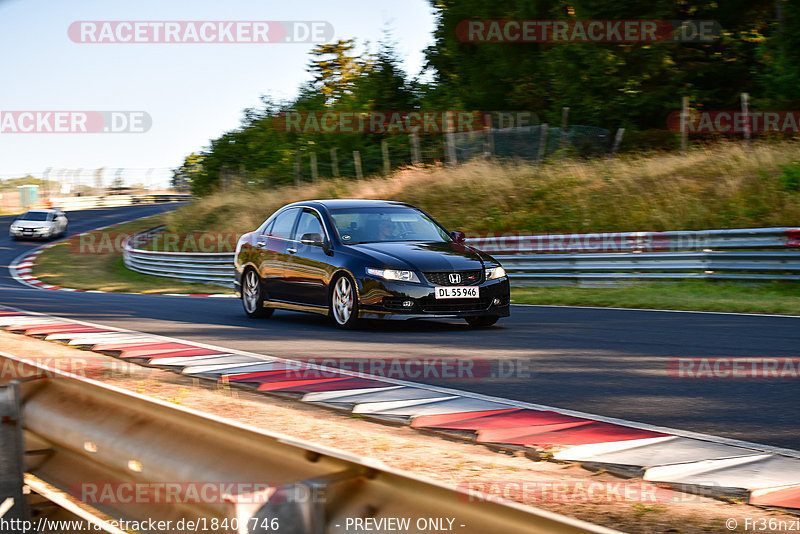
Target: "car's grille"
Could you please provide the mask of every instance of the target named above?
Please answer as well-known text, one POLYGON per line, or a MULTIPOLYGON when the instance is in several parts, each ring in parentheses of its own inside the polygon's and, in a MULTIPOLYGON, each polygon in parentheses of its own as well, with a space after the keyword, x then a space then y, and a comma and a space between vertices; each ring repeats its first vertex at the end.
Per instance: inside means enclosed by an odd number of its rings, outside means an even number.
POLYGON ((479 284, 482 280, 482 271, 478 270, 470 270, 472 271, 430 272, 425 272, 423 273, 426 279, 431 283, 438 286, 463 286, 479 284), (451 281, 450 275, 458 275, 458 281, 451 281))
POLYGON ((488 309, 490 305, 490 299, 486 298, 474 299, 456 299, 438 300, 431 298, 423 300, 421 304, 423 312, 430 313, 453 313, 475 311, 480 311, 488 309))

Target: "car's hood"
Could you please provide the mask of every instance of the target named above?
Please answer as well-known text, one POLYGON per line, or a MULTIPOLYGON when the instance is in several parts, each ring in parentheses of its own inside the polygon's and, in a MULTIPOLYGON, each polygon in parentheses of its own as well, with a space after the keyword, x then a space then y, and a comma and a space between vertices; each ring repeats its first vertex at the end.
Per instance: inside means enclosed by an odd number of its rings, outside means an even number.
POLYGON ((387 243, 367 243, 355 245, 350 245, 351 248, 371 257, 376 261, 376 267, 382 267, 423 271, 449 271, 478 270, 484 268, 481 254, 469 247, 449 242, 391 242, 387 243))
POLYGON ((53 225, 53 222, 44 221, 22 220, 16 220, 11 224, 14 226, 21 226, 27 228, 35 228, 48 227, 53 225))

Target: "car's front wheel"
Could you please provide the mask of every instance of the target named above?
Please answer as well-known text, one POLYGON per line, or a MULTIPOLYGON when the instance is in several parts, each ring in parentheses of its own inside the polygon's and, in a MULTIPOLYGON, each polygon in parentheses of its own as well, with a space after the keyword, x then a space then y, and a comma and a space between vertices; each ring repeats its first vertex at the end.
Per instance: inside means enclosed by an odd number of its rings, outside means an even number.
POLYGON ((358 322, 358 300, 356 294, 355 284, 349 276, 345 274, 338 277, 334 282, 330 297, 329 310, 330 308, 330 316, 335 325, 344 329, 350 329, 355 328, 358 322))
POLYGON ((242 283, 242 301, 244 310, 247 315, 252 318, 268 318, 274 313, 274 309, 270 308, 265 308, 263 304, 265 297, 258 274, 253 269, 249 269, 244 272, 242 283))
POLYGON ((472 317, 466 317, 465 319, 468 324, 470 328, 485 328, 493 325, 499 320, 499 316, 474 316, 472 317))

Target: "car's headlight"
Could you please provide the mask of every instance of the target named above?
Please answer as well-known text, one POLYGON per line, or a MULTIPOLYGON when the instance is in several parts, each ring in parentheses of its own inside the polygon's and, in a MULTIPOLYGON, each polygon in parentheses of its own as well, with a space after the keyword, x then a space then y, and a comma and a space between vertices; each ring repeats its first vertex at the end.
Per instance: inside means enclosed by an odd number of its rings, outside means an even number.
POLYGON ((369 267, 365 269, 368 275, 394 281, 402 281, 419 283, 420 281, 414 271, 387 269, 369 268, 369 267))
POLYGON ((20 231, 22 228, 19 226, 12 225, 10 228, 13 231, 20 231))
POLYGON ((495 279, 502 278, 506 276, 506 272, 502 266, 498 266, 494 267, 485 269, 485 277, 486 281, 495 279))

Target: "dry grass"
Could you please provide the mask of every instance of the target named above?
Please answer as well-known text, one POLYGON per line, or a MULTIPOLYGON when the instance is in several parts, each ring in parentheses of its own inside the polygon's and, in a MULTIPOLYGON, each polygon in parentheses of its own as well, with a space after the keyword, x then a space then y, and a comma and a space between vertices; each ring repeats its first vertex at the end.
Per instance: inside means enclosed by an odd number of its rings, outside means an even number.
POLYGON ((792 140, 776 143, 758 143, 749 148, 737 143, 726 143, 694 149, 685 156, 673 153, 644 156, 621 156, 614 160, 559 160, 536 166, 524 162, 506 163, 475 162, 454 168, 436 167, 403 169, 386 178, 376 178, 364 181, 328 180, 299 187, 284 187, 265 190, 244 189, 215 193, 169 215, 168 224, 173 231, 201 230, 246 232, 256 227, 277 208, 289 202, 315 198, 379 198, 406 201, 425 209, 449 228, 470 232, 493 231, 566 232, 697 229, 796 225, 800 218, 800 191, 785 187, 781 180, 781 166, 800 159, 800 143, 792 140))
MULTIPOLYGON (((232 293, 231 289, 211 284, 189 283, 171 279, 142 274, 125 268, 120 250, 110 253, 98 254, 88 253, 95 248, 81 248, 81 237, 73 236, 68 240, 46 250, 38 256, 32 273, 41 281, 56 286, 87 290, 98 290, 110 292, 175 293, 201 294, 216 293, 232 293)), ((123 223, 94 233, 96 237, 90 242, 100 244, 118 242, 117 235, 137 233, 164 224, 163 214, 150 218, 123 223), (102 240, 105 233, 111 237, 107 242, 102 240)))
POLYGON ((615 307, 660 309, 716 311, 722 312, 784 314, 789 315, 800 315, 800 282, 788 281, 756 282, 731 282, 711 280, 687 280, 689 281, 645 283, 622 287, 584 288, 574 287, 512 287, 512 302, 519 304, 615 307))

